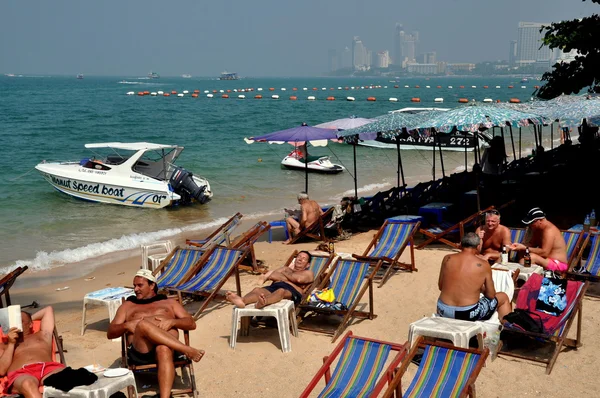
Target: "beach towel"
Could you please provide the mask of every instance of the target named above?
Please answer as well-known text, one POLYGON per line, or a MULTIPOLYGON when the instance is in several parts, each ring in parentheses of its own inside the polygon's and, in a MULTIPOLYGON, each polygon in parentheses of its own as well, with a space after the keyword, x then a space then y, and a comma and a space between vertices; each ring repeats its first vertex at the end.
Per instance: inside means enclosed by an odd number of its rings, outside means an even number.
POLYGON ((540 289, 535 309, 551 315, 557 316, 561 314, 567 306, 566 292, 567 286, 567 279, 552 278, 544 277, 541 283, 540 289))

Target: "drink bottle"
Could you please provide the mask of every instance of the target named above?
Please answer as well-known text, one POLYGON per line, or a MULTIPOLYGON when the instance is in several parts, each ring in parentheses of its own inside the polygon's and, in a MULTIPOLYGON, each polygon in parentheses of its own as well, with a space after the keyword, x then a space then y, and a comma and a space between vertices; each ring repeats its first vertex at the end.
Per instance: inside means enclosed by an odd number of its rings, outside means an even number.
POLYGON ((593 208, 590 214, 590 225, 591 227, 595 227, 596 225, 596 218, 595 211, 593 208))
POLYGON ((583 226, 583 230, 586 232, 588 232, 590 227, 590 216, 588 215, 587 214, 584 220, 583 226))
POLYGON ((505 245, 503 245, 501 255, 501 264, 505 264, 508 263, 508 256, 507 249, 505 245))
POLYGON ((526 251, 524 257, 524 266, 526 267, 530 267, 531 265, 531 259, 530 255, 529 248, 526 248, 526 251))

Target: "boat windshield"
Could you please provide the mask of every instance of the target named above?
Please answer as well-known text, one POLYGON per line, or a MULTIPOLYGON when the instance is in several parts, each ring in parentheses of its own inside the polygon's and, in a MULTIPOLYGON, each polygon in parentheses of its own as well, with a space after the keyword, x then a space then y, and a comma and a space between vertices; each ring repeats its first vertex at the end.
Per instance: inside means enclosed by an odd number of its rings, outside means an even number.
POLYGON ((133 171, 158 180, 168 180, 170 177, 175 167, 174 163, 177 158, 183 149, 181 146, 176 148, 159 150, 150 150, 145 152, 132 167, 133 171))

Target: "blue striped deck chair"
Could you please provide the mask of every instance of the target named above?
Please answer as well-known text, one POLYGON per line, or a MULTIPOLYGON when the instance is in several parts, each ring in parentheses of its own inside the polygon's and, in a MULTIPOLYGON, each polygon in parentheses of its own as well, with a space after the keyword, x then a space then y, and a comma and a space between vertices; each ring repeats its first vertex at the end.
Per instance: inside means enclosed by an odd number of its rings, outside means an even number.
POLYGON ((206 261, 200 265, 199 269, 195 275, 191 276, 188 281, 180 284, 165 286, 166 290, 176 292, 182 303, 182 293, 188 293, 194 295, 199 295, 207 297, 203 304, 194 315, 194 319, 198 319, 200 315, 212 300, 216 296, 223 285, 227 281, 231 275, 235 273, 237 294, 241 296, 241 290, 239 278, 238 265, 248 253, 248 250, 231 249, 217 246, 210 253, 206 261))
POLYGON ((422 335, 413 346, 410 352, 403 360, 400 368, 384 394, 384 398, 395 396, 407 398, 427 398, 436 397, 443 398, 475 396, 475 382, 489 354, 488 347, 482 350, 456 347, 448 343, 436 342, 425 342, 422 335), (402 394, 402 379, 416 354, 424 350, 419 366, 406 392, 402 394))
MULTIPOLYGON (((510 234, 511 243, 522 243, 525 237, 526 233, 526 229, 524 228, 509 228, 510 234)), ((517 262, 518 260, 518 252, 516 251, 512 251, 509 255, 509 261, 512 262, 517 262)))
POLYGON ((399 344, 356 336, 349 331, 332 352, 324 361, 322 366, 302 393, 299 398, 308 398, 318 385, 321 380, 325 379, 325 385, 317 397, 321 398, 348 397, 366 398, 378 396, 385 386, 392 378, 394 369, 398 366, 408 350, 408 343, 399 344), (397 352, 386 367, 385 366, 392 351, 397 352), (333 373, 330 377, 331 369, 337 360, 333 373))
POLYGON ((184 248, 177 246, 173 250, 160 264, 153 273, 157 276, 157 284, 159 288, 163 288, 167 286, 179 284, 185 282, 191 276, 189 272, 193 270, 204 260, 203 255, 207 253, 207 250, 184 248))
POLYGON ((318 286, 319 291, 327 287, 333 290, 335 297, 335 301, 340 303, 346 308, 341 310, 317 307, 314 303, 300 305, 300 313, 301 321, 308 320, 309 315, 336 315, 344 317, 334 331, 329 328, 308 325, 303 322, 300 323, 300 328, 333 335, 332 343, 338 338, 352 317, 373 319, 377 316, 373 313, 373 278, 381 266, 382 260, 378 261, 374 267, 370 261, 351 260, 338 258, 318 286), (356 307, 367 290, 369 288, 369 311, 357 311, 356 307))
POLYGON ((270 230, 271 226, 268 222, 260 221, 232 241, 227 247, 235 249, 244 250, 248 249, 248 254, 243 263, 240 263, 239 268, 254 273, 264 273, 268 271, 268 268, 259 266, 254 249, 254 244, 262 235, 270 230))
POLYGON ((240 225, 243 215, 238 212, 225 222, 205 239, 200 240, 190 239, 185 240, 188 246, 198 247, 206 249, 213 245, 218 245, 229 246, 231 242, 231 237, 234 230, 240 225))
POLYGON ((564 346, 576 349, 582 345, 581 337, 583 297, 589 285, 588 281, 567 280, 566 298, 567 304, 561 315, 555 316, 536 310, 536 304, 543 276, 534 273, 521 288, 514 308, 524 309, 535 314, 540 317, 544 329, 543 333, 534 333, 526 331, 503 320, 504 328, 501 337, 504 343, 498 355, 512 356, 546 364, 546 374, 550 374, 559 354, 564 346), (567 337, 571 327, 577 316, 577 327, 575 340, 567 337))
POLYGON ((382 267, 387 269, 381 278, 378 287, 381 287, 389 278, 396 267, 409 272, 418 271, 415 265, 414 250, 414 235, 419 230, 420 222, 403 222, 386 220, 366 249, 363 255, 353 254, 354 257, 360 260, 383 260, 382 267), (399 261, 400 257, 409 243, 410 245, 410 263, 403 263, 399 261))
MULTIPOLYGON (((567 274, 567 278, 578 280, 588 280, 591 282, 600 282, 600 233, 593 233, 587 236, 580 250, 577 258, 571 265, 567 274), (584 251, 587 247, 589 242, 590 248, 585 261, 581 261, 584 251), (580 262, 582 266, 577 266, 580 262)), ((597 292, 587 291, 588 296, 600 297, 597 292)))
POLYGON ((567 247, 567 263, 570 267, 572 262, 573 263, 577 256, 579 248, 584 237, 583 231, 565 230, 561 230, 562 235, 566 243, 567 247))

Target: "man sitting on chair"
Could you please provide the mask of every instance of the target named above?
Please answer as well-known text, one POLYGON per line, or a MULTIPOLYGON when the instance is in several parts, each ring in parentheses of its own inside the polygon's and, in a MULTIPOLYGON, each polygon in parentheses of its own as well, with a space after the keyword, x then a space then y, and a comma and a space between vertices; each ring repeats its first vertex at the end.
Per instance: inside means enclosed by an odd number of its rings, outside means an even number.
POLYGON ((475 232, 481 240, 479 250, 483 257, 491 263, 493 263, 500 259, 501 255, 502 246, 506 246, 508 251, 511 244, 510 231, 506 226, 500 224, 500 214, 498 210, 492 209, 485 213, 485 225, 478 227, 475 232))
POLYGON ((185 330, 194 330, 197 326, 192 316, 176 300, 168 300, 165 295, 157 294, 158 288, 155 277, 150 270, 139 270, 133 280, 135 297, 130 297, 119 308, 107 331, 107 338, 112 339, 127 335, 129 361, 135 365, 158 364, 158 381, 161 398, 166 398, 170 396, 175 374, 173 359, 176 350, 197 363, 202 357, 204 352, 181 343, 178 339, 178 329, 185 330))
POLYGON ((492 277, 491 266, 479 255, 478 247, 480 243, 479 237, 475 233, 471 232, 466 234, 461 241, 461 252, 447 255, 443 259, 440 271, 438 286, 441 292, 437 304, 437 314, 443 317, 473 321, 490 319, 496 309, 500 320, 512 310, 510 300, 504 292, 496 293, 492 277), (481 299, 479 293, 483 293, 481 299))
POLYGON ((17 328, 11 328, 8 333, 8 342, 0 346, 0 375, 7 375, 3 390, 4 394, 17 393, 23 395, 27 398, 34 397, 42 397, 39 388, 47 377, 64 369, 65 365, 52 361, 52 343, 55 324, 53 307, 46 307, 31 315, 25 312, 21 312, 23 332, 22 340, 19 339, 19 333, 17 328), (33 320, 41 320, 41 327, 39 332, 33 333, 33 320))
POLYGON ((239 308, 244 308, 247 304, 256 303, 255 308, 262 308, 268 305, 287 299, 293 300, 296 307, 300 302, 302 295, 314 280, 314 275, 312 271, 308 269, 311 259, 311 255, 306 251, 299 252, 291 266, 285 266, 269 272, 259 277, 259 283, 262 285, 268 280, 274 281, 270 286, 254 288, 251 292, 242 297, 232 292, 226 292, 226 299, 239 308))
POLYGON ((302 192, 297 195, 298 203, 302 206, 296 219, 296 212, 285 209, 290 216, 285 219, 288 232, 290 238, 283 243, 288 243, 306 227, 311 225, 318 220, 323 213, 321 208, 316 201, 310 200, 308 194, 304 192, 302 192))

